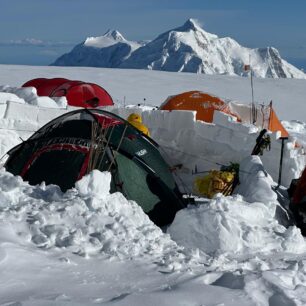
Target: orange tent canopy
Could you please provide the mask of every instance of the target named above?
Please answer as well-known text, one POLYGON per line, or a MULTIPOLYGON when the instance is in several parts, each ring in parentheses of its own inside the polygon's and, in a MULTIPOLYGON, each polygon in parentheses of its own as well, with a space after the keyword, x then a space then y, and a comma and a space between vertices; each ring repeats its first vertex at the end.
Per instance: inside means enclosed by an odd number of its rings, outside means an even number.
MULTIPOLYGON (((161 105, 160 110, 189 110, 196 111, 196 119, 211 123, 213 121, 214 111, 220 111, 230 115, 236 117, 238 122, 247 121, 246 114, 239 113, 239 107, 233 107, 240 105, 231 102, 231 106, 226 102, 218 97, 214 96, 210 94, 199 91, 189 91, 170 97, 161 105)), ((266 128, 273 132, 281 131, 281 137, 287 137, 290 135, 287 131, 283 126, 277 116, 271 104, 269 106, 265 106, 270 109, 268 109, 268 113, 267 122, 265 123, 258 119, 258 127, 262 128, 266 128)), ((258 109, 258 113, 261 113, 260 109, 258 109)))
POLYGON ((161 105, 160 110, 191 110, 196 111, 196 119, 201 120, 207 122, 213 122, 213 116, 215 110, 224 112, 233 116, 237 118, 238 121, 241 121, 239 117, 235 114, 231 112, 226 102, 219 98, 203 92, 197 91, 191 91, 183 93, 170 97, 161 105))

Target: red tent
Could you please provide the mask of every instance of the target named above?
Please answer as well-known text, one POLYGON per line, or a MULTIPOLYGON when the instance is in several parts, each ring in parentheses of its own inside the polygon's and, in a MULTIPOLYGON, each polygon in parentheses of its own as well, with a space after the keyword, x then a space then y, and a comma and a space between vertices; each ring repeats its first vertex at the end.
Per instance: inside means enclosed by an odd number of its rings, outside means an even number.
POLYGON ((64 78, 56 78, 50 79, 42 78, 38 78, 29 81, 22 85, 22 87, 35 87, 39 96, 59 97, 64 96, 66 97, 69 105, 74 106, 88 108, 113 105, 113 101, 110 95, 101 87, 96 84, 73 80, 69 80, 64 78))

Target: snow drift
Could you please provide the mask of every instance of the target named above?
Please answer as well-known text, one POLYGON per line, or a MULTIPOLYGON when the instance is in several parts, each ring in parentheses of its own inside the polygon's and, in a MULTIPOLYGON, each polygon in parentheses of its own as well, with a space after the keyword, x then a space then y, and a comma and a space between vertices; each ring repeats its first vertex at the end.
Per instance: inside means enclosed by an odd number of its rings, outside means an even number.
POLYGON ((63 194, 57 186, 53 185, 46 186, 44 185, 31 187, 19 177, 15 177, 2 169, 0 176, 0 197, 1 201, 0 208, 1 233, 10 232, 10 237, 2 237, 2 243, 6 240, 25 244, 31 242, 41 249, 64 248, 72 253, 87 257, 92 256, 109 256, 123 259, 144 256, 153 256, 157 258, 167 253, 178 252, 180 248, 164 234, 159 228, 154 225, 135 202, 128 201, 119 193, 110 194, 110 174, 95 170, 76 184, 76 188, 63 194))
MULTIPOLYGON (((278 223, 274 216, 276 203, 275 198, 268 190, 272 179, 262 177, 260 184, 266 186, 262 194, 262 202, 249 203, 241 196, 225 197, 218 195, 210 201, 181 211, 168 231, 172 239, 153 224, 136 203, 127 201, 120 193, 109 194, 110 173, 93 172, 78 182, 75 188, 63 194, 57 186, 31 186, 1 169, 0 174, 0 247, 0 265, 2 269, 0 280, 3 284, 0 289, 1 296, 0 301, 6 303, 19 303, 23 305, 85 305, 100 303, 111 306, 115 301, 120 305, 143 305, 144 297, 149 305, 155 305, 158 299, 161 305, 182 305, 177 299, 186 304, 209 302, 213 303, 217 301, 226 305, 268 305, 268 301, 284 306, 297 301, 301 306, 306 300, 301 292, 304 285, 303 275, 305 267, 302 260, 297 264, 295 258, 306 252, 306 244, 299 231, 293 227, 287 229, 278 223)), ((245 169, 258 169, 260 159, 245 160, 245 169)))

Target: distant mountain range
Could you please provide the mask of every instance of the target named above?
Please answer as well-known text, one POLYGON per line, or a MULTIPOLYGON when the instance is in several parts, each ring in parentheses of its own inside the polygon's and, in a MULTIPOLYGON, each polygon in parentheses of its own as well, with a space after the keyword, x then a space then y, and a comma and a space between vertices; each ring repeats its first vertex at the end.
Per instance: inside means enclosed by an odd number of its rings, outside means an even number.
POLYGON ((189 19, 184 25, 159 35, 156 39, 148 42, 141 42, 127 41, 117 30, 109 31, 100 37, 90 37, 80 44, 74 47, 72 51, 59 57, 52 65, 57 66, 82 66, 97 67, 142 69, 181 72, 188 72, 208 74, 219 74, 243 76, 249 75, 244 66, 250 64, 255 77, 282 78, 300 78, 305 79, 306 75, 300 70, 282 59, 277 49, 272 47, 252 49, 244 47, 230 37, 220 38, 216 35, 207 32, 202 29, 196 21, 189 19))

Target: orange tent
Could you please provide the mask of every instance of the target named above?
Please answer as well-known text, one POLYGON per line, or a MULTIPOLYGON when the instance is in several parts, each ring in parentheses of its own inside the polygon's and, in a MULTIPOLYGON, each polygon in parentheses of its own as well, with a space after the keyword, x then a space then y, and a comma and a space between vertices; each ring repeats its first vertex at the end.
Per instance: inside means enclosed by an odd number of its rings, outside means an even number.
MULTIPOLYGON (((160 107, 161 110, 189 110, 196 111, 196 119, 211 123, 213 121, 214 111, 220 111, 230 115, 236 117, 238 122, 250 122, 250 110, 248 110, 249 106, 245 105, 237 104, 233 102, 228 103, 218 97, 199 91, 189 91, 168 98, 160 107)), ((281 137, 289 137, 288 133, 281 123, 272 107, 272 103, 270 105, 262 107, 257 107, 258 120, 255 124, 260 128, 266 128, 273 132, 281 131, 281 137), (262 114, 267 112, 266 117, 262 114)))
POLYGON ((203 92, 197 91, 190 91, 174 96, 169 97, 160 107, 161 110, 191 110, 196 111, 196 119, 201 120, 207 122, 213 122, 213 116, 215 110, 224 112, 231 115, 236 117, 238 121, 241 121, 239 117, 235 114, 231 112, 226 102, 219 98, 203 92))

